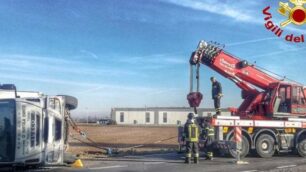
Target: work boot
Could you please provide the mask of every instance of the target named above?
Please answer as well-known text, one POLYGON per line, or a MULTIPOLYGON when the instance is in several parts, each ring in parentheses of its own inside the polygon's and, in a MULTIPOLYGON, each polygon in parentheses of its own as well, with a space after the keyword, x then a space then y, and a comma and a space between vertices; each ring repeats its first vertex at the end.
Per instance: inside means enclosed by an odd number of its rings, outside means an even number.
POLYGON ((190 162, 190 158, 186 157, 185 159, 185 163, 188 164, 192 163, 190 162))
POLYGON ((205 160, 213 160, 213 157, 211 156, 207 156, 206 155, 205 160))
POLYGON ((197 164, 199 163, 199 161, 198 157, 194 157, 194 163, 197 164))
POLYGON ((213 153, 212 152, 208 152, 206 155, 206 160, 213 160, 213 153))

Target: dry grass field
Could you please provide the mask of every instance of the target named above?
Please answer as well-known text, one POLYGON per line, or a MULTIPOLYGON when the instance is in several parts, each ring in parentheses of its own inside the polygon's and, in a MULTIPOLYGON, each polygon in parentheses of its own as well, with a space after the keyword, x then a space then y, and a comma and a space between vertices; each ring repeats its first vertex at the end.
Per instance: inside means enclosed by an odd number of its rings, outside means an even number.
MULTIPOLYGON (((93 124, 82 124, 78 125, 81 130, 87 133, 87 136, 95 142, 97 146, 106 147, 110 147, 122 153, 125 152, 148 152, 166 150, 173 149, 177 148, 177 127, 173 126, 117 126, 119 125, 104 126, 93 124)), ((75 139, 70 137, 69 144, 69 152, 80 154, 88 153, 91 154, 95 154, 103 152, 101 149, 90 146, 80 142, 79 140, 89 143, 91 143, 83 138, 81 136, 71 129, 70 128, 70 132, 75 139)))

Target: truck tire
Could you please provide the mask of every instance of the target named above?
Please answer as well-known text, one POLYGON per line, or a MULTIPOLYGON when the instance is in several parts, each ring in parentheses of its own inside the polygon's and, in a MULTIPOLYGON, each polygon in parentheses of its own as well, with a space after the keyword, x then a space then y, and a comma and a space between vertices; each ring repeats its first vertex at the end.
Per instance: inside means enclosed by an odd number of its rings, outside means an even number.
POLYGON ((306 157, 306 137, 305 136, 300 139, 299 140, 297 147, 297 153, 298 151, 299 156, 304 157, 306 157))
POLYGON ((78 101, 77 98, 73 97, 74 96, 64 95, 58 95, 63 97, 65 101, 66 107, 70 110, 76 109, 78 105, 78 101))
POLYGON ((256 152, 260 157, 265 158, 269 158, 273 156, 275 152, 275 142, 274 138, 270 135, 266 134, 262 134, 257 138, 256 143, 256 152))
MULTIPOLYGON (((250 148, 250 144, 248 140, 245 136, 242 136, 242 150, 240 156, 240 158, 242 158, 246 157, 249 153, 250 148)), ((231 157, 235 158, 237 157, 237 153, 235 149, 229 149, 229 153, 231 157)), ((230 141, 234 141, 234 136, 235 135, 231 136, 230 141)))

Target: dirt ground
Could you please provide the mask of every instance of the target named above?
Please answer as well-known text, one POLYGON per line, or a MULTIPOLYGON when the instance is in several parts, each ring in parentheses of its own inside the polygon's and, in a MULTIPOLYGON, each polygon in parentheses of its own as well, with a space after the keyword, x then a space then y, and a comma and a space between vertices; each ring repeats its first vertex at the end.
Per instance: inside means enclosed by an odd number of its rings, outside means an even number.
POLYGON ((101 154, 106 152, 98 148, 93 147, 86 144, 87 143, 94 146, 103 147, 109 147, 113 148, 114 152, 133 154, 139 153, 152 152, 168 151, 177 149, 178 145, 177 140, 177 127, 173 126, 121 126, 115 125, 107 126, 103 126, 95 124, 78 124, 79 128, 83 131, 87 133, 88 138, 92 139, 95 143, 93 144, 83 138, 78 134, 71 128, 70 129, 71 136, 69 140, 69 150, 67 151, 77 154, 101 154))

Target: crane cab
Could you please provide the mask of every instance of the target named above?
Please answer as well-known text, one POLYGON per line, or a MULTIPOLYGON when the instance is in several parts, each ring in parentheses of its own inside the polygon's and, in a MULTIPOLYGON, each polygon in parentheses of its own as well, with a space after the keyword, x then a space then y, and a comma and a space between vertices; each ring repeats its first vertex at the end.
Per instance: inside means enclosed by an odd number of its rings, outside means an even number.
POLYGON ((265 107, 268 109, 268 114, 273 117, 294 117, 292 116, 301 117, 306 117, 306 103, 305 94, 303 86, 298 85, 296 84, 288 83, 284 83, 280 82, 282 83, 274 83, 270 85, 270 89, 267 92, 265 100, 271 100, 267 105, 269 106, 265 107))

